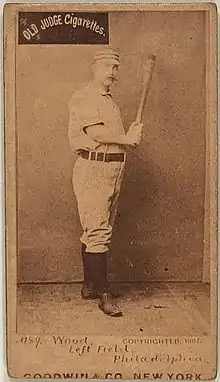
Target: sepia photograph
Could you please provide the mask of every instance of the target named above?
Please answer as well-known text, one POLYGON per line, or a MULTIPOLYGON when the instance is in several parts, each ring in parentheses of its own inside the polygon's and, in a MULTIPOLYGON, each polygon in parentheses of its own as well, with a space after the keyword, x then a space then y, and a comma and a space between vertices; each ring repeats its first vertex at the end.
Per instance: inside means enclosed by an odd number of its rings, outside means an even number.
POLYGON ((65 4, 56 5, 10 4, 5 7, 5 77, 6 215, 7 311, 8 370, 10 375, 22 378, 76 378, 191 380, 215 379, 216 370, 216 319, 217 292, 216 288, 217 266, 216 233, 216 91, 216 9, 214 4, 158 6, 96 6, 65 4))

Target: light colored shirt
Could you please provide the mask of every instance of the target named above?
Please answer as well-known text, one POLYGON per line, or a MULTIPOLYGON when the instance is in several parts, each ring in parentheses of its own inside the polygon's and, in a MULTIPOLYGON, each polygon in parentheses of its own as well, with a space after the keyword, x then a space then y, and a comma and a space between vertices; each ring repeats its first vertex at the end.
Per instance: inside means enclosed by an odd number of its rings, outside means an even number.
POLYGON ((79 153, 81 149, 103 152, 110 152, 117 153, 126 151, 122 145, 112 144, 100 144, 87 135, 86 130, 88 127, 96 124, 100 124, 107 129, 108 132, 120 134, 125 134, 123 124, 121 118, 120 111, 115 102, 114 102, 110 93, 102 92, 101 90, 94 87, 93 83, 90 83, 84 88, 75 92, 69 102, 69 117, 68 134, 71 148, 73 152, 79 153))

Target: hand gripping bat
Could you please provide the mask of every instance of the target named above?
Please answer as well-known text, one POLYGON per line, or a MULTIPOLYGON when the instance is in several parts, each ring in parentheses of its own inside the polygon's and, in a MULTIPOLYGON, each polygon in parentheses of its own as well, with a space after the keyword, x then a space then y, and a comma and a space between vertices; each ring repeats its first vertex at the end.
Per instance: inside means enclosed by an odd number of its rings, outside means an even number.
POLYGON ((141 96, 138 108, 136 117, 136 121, 137 123, 141 123, 142 118, 147 96, 149 89, 150 83, 154 69, 156 58, 156 56, 154 55, 149 55, 145 65, 144 64, 143 83, 141 94, 141 96))

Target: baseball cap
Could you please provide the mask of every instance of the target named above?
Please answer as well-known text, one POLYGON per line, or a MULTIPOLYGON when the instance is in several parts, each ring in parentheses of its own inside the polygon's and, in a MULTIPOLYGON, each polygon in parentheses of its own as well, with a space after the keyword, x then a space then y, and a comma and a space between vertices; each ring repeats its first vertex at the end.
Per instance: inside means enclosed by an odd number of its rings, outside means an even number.
POLYGON ((121 64, 120 63, 120 58, 119 53, 115 50, 108 48, 107 48, 97 51, 94 57, 94 60, 95 62, 99 60, 106 59, 111 60, 117 65, 121 64))

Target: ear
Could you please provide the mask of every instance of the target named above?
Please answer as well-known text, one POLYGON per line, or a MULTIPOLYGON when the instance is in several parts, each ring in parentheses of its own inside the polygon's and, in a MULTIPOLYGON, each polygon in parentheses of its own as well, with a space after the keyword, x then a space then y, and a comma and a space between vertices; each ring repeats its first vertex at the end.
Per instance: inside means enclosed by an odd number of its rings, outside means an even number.
POLYGON ((94 74, 96 70, 97 64, 98 63, 94 62, 93 63, 91 67, 92 73, 94 74))

